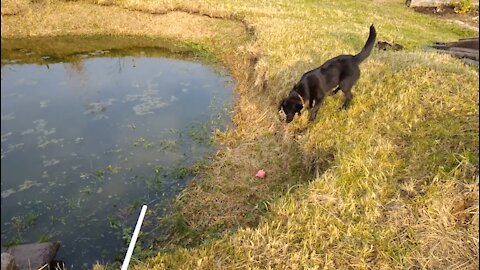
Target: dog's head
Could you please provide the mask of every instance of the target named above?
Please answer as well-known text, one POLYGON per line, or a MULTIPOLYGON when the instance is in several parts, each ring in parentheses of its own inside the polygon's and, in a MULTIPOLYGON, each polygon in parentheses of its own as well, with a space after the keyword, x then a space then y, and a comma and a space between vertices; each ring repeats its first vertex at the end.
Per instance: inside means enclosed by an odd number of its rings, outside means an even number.
POLYGON ((293 119, 295 115, 296 114, 301 115, 301 111, 303 108, 303 103, 301 97, 297 95, 293 96, 290 96, 286 98, 282 99, 279 105, 279 111, 283 111, 286 117, 286 123, 290 123, 293 119))

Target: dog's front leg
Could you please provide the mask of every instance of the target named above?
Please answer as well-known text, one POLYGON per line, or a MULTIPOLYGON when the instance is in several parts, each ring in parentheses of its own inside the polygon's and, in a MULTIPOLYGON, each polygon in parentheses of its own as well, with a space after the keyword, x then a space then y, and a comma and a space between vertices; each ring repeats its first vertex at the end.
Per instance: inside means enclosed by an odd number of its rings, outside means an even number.
POLYGON ((314 121, 317 115, 319 109, 323 101, 324 97, 323 96, 316 100, 315 99, 315 104, 311 110, 310 109, 309 121, 314 121))
POLYGON ((330 91, 330 96, 332 96, 336 94, 337 92, 341 90, 340 86, 337 86, 337 88, 331 92, 330 91))

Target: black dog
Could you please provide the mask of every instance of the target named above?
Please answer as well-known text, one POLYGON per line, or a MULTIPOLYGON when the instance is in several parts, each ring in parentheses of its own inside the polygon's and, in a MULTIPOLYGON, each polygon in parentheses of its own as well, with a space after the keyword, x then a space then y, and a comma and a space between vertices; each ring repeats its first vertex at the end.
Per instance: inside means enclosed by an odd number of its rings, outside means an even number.
POLYGON ((346 97, 341 109, 346 110, 352 99, 351 89, 360 77, 360 73, 359 64, 369 56, 374 46, 376 35, 376 31, 372 23, 369 36, 362 50, 356 55, 340 55, 327 61, 319 67, 303 74, 299 82, 295 84, 288 97, 284 98, 280 103, 279 107, 279 111, 283 110, 286 116, 286 122, 290 123, 296 114, 300 115, 301 110, 303 109, 305 100, 309 101, 308 107, 312 108, 309 117, 309 121, 314 121, 320 106, 326 95, 336 86, 338 87, 330 94, 335 95, 341 89, 346 97), (313 106, 314 100, 316 104, 313 106))

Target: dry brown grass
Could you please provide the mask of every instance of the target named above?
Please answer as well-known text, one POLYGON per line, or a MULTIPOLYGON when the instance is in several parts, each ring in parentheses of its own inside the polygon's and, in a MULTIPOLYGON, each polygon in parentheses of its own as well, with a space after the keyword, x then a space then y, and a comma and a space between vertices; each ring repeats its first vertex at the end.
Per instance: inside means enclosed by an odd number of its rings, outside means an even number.
MULTIPOLYGON (((24 13, 28 11, 30 6, 29 3, 31 3, 27 0, 3 0, 5 1, 1 1, 1 11, 2 19, 3 21, 3 16, 9 16, 18 15, 22 13, 24 13)), ((3 27, 2 30, 3 32, 3 27)))
POLYGON ((260 137, 253 141, 245 141, 241 144, 232 148, 229 147, 216 155, 210 169, 208 169, 198 177, 200 181, 195 181, 177 198, 181 211, 188 219, 189 224, 195 228, 200 228, 214 225, 229 229, 233 227, 249 226, 253 227, 257 225, 262 214, 275 195, 283 194, 290 188, 306 182, 311 176, 307 171, 303 171, 305 166, 296 154, 287 157, 286 153, 298 153, 299 149, 291 149, 297 147, 294 143, 281 147, 282 142, 270 137, 260 137), (260 167, 269 173, 265 179, 260 179, 253 177, 260 167), (271 156, 282 156, 282 159, 272 160, 271 156), (262 141, 262 147, 258 146, 258 141, 262 141), (201 181, 208 178, 210 181, 201 181), (263 151, 268 148, 268 152, 263 151), (231 172, 231 175, 225 172, 231 172))

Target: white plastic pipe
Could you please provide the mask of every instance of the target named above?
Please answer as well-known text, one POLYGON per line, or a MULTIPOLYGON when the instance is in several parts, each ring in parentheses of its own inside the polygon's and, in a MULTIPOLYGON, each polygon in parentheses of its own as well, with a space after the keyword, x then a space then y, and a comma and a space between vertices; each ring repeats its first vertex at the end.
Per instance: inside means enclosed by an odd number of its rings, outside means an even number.
POLYGON ((127 270, 129 265, 130 260, 134 250, 135 246, 143 221, 147 209, 147 205, 143 205, 141 211, 139 218, 138 218, 136 226, 127 251, 126 256, 122 265, 121 270, 127 270))

